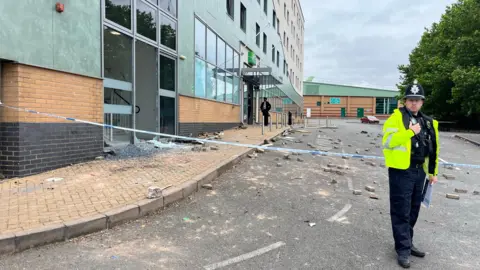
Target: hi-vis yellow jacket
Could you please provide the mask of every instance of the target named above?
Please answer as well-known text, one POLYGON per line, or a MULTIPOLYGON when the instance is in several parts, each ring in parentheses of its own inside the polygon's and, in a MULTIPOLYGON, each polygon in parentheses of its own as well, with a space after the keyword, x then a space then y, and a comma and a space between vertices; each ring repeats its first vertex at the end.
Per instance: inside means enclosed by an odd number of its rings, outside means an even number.
MULTIPOLYGON (((383 127, 383 138, 382 142, 384 155, 386 164, 387 167, 405 170, 410 167, 411 151, 411 138, 416 134, 411 130, 409 129, 410 119, 407 113, 402 109, 395 109, 393 114, 388 118, 383 127)), ((433 150, 427 158, 423 168, 428 175, 438 175, 439 142, 438 121, 422 114, 424 120, 428 128, 428 135, 431 136, 433 150)))

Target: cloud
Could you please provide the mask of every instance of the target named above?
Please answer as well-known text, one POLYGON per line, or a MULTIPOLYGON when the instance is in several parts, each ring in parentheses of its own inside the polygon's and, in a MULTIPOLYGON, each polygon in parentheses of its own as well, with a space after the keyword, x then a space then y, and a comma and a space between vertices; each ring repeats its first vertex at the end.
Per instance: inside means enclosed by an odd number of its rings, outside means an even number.
POLYGON ((399 82, 400 73, 396 67, 400 64, 407 64, 409 54, 418 43, 426 27, 430 27, 432 23, 439 21, 447 6, 453 4, 456 0, 426 0, 422 1, 406 0, 339 0, 333 1, 301 0, 305 21, 305 29, 304 54, 305 60, 304 77, 315 76, 314 81, 353 85, 359 85, 390 89, 395 89, 395 84, 399 82))

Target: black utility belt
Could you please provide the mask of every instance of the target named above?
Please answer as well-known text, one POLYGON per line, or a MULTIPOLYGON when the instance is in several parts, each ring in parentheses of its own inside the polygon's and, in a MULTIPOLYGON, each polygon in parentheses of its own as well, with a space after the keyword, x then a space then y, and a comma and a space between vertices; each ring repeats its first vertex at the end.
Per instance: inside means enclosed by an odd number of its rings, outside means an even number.
POLYGON ((411 162, 410 164, 410 168, 423 168, 425 162, 420 163, 418 162, 411 162))

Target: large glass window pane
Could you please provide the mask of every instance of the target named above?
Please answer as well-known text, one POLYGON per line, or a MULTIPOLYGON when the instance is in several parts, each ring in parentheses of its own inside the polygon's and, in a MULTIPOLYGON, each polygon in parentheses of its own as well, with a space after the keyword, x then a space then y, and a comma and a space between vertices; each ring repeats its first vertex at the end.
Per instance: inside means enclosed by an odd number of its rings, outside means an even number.
POLYGON ((161 55, 160 58, 160 74, 159 72, 160 80, 160 88, 166 90, 175 91, 175 82, 176 64, 175 60, 165 56, 161 55))
POLYGON ((225 101, 225 76, 226 74, 224 70, 219 70, 217 73, 217 89, 216 100, 221 101, 225 101))
POLYGON ((207 28, 207 61, 213 64, 216 64, 216 58, 217 54, 216 47, 216 34, 211 31, 211 30, 207 28))
POLYGON ((160 19, 161 25, 160 33, 161 37, 161 44, 165 46, 174 50, 176 50, 176 32, 177 26, 176 22, 166 16, 162 14, 160 19))
POLYGON ((385 98, 376 98, 376 105, 375 114, 384 114, 385 98))
POLYGON ((143 36, 155 41, 157 40, 156 36, 157 30, 157 22, 156 9, 153 8, 140 0, 137 0, 137 32, 143 36))
POLYGON ((224 69, 226 64, 225 49, 225 42, 219 38, 217 38, 217 64, 220 68, 224 69))
POLYGON ((233 75, 227 73, 226 76, 226 102, 233 103, 233 75))
POLYGON ((105 14, 107 19, 120 25, 129 29, 131 29, 131 5, 130 0, 105 0, 105 14))
POLYGON ((200 97, 205 97, 206 92, 205 86, 206 88, 206 65, 205 61, 201 60, 202 59, 195 58, 195 96, 200 97))
POLYGON ((107 78, 130 82, 132 81, 132 40, 131 38, 105 26, 104 29, 104 76, 107 78))
POLYGON ((233 51, 231 47, 227 45, 226 48, 226 58, 225 63, 226 61, 226 67, 227 71, 232 72, 233 66, 233 60, 234 62, 233 55, 233 51))
POLYGON ((195 54, 203 59, 205 59, 206 44, 205 40, 206 36, 206 28, 204 24, 197 19, 195 19, 195 54))
POLYGON ((238 77, 234 77, 233 80, 233 103, 235 104, 239 104, 240 96, 239 85, 240 87, 240 82, 238 77))
POLYGON ((177 15, 177 0, 158 0, 160 8, 161 8, 169 13, 173 16, 176 17, 177 15))
POLYGON ((171 134, 175 134, 175 99, 170 97, 160 96, 160 132, 162 133, 171 134))
POLYGON ((214 65, 208 64, 207 68, 207 72, 206 79, 207 79, 206 84, 206 97, 210 99, 215 99, 216 93, 216 83, 217 85, 216 76, 216 68, 214 65))
POLYGON ((239 55, 238 53, 234 51, 234 61, 233 59, 234 63, 233 63, 234 65, 234 70, 236 75, 239 75, 239 55))

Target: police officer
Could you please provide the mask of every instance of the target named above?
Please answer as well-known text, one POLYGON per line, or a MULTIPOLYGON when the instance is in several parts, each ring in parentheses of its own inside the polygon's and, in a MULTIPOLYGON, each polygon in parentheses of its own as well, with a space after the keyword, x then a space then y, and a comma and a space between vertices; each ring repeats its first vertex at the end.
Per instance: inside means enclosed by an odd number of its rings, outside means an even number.
POLYGON ((438 122, 420 111, 424 101, 424 88, 415 80, 414 84, 407 86, 404 101, 405 108, 395 109, 393 113, 386 121, 383 128, 383 152, 388 169, 390 193, 390 211, 393 234, 398 264, 405 268, 410 268, 410 255, 424 257, 425 253, 414 246, 412 240, 415 226, 426 189, 427 180, 427 173, 431 184, 437 183, 439 149, 438 122))

